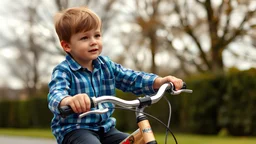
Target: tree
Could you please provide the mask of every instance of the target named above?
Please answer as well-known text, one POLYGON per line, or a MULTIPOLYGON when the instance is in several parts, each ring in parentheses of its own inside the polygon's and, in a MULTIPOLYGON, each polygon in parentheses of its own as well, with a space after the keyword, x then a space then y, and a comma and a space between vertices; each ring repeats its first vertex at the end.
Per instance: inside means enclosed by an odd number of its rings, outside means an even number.
MULTIPOLYGON (((187 74, 191 72, 191 68, 199 72, 223 72, 225 67, 223 61, 223 52, 228 51, 236 56, 245 56, 240 54, 234 53, 230 47, 231 44, 241 41, 246 43, 246 38, 252 40, 255 35, 255 22, 253 22, 256 14, 255 1, 251 0, 219 0, 221 1, 207 0, 145 0, 141 1, 137 0, 134 4, 136 8, 133 12, 133 28, 138 31, 139 26, 139 32, 134 31, 132 32, 140 35, 140 39, 137 40, 137 44, 146 45, 151 53, 151 72, 156 72, 156 56, 159 52, 163 51, 174 54, 179 59, 180 67, 187 74)), ((131 44, 126 50, 131 51, 133 46, 131 44)), ((127 38, 133 40, 134 35, 130 38, 128 34, 127 38)), ((137 56, 134 56, 136 61, 137 56)))
POLYGON ((187 1, 184 1, 185 9, 180 6, 176 0, 175 6, 175 10, 179 17, 181 28, 187 35, 189 35, 196 45, 199 50, 202 66, 200 66, 195 61, 194 64, 202 71, 215 71, 213 72, 223 71, 224 66, 223 61, 223 51, 228 49, 228 47, 231 43, 243 38, 245 36, 249 36, 250 30, 256 30, 252 28, 253 24, 252 20, 256 15, 256 7, 249 8, 253 1, 229 0, 223 0, 218 4, 214 4, 214 1, 208 0, 201 1, 197 0, 196 1, 195 5, 199 4, 205 12, 207 16, 199 18, 199 13, 192 9, 187 6, 187 1), (200 37, 200 35, 196 34, 203 26, 207 26, 207 30, 208 36, 210 40, 210 51, 204 51, 200 37), (195 18, 195 22, 194 23, 189 20, 191 16, 195 18), (240 17, 240 20, 236 17, 240 17), (203 65, 206 68, 202 68, 203 65), (238 20, 235 22, 236 19, 238 20))
MULTIPOLYGON (((45 58, 50 55, 59 55, 60 51, 55 50, 51 47, 56 47, 56 37, 54 37, 54 34, 48 34, 51 33, 50 28, 44 20, 40 13, 42 9, 43 10, 40 4, 42 1, 38 0, 37 1, 33 1, 29 4, 25 2, 21 1, 16 1, 14 5, 9 5, 8 10, 14 12, 11 14, 15 14, 15 18, 16 25, 9 26, 9 30, 11 34, 11 37, 3 33, 1 35, 4 39, 5 45, 1 46, 3 47, 12 49, 13 53, 18 53, 10 59, 6 60, 11 71, 10 76, 15 77, 22 83, 22 86, 25 90, 28 97, 36 97, 39 89, 44 81, 43 79, 49 75, 48 68, 50 66, 45 64, 51 64, 53 60, 45 58), (17 23, 20 23, 18 28, 17 23)), ((48 11, 46 10, 45 16, 47 17, 48 11)))
MULTIPOLYGON (((13 76, 17 77, 23 84, 27 94, 30 97, 35 97, 37 92, 37 90, 40 86, 40 77, 41 73, 39 69, 41 58, 42 60, 42 54, 44 47, 45 46, 38 42, 38 40, 39 34, 35 32, 36 30, 36 26, 38 18, 36 8, 37 10, 37 5, 40 2, 38 1, 35 2, 24 9, 27 13, 28 14, 26 18, 23 20, 27 22, 25 26, 27 30, 26 33, 23 33, 23 38, 18 35, 12 40, 9 39, 9 44, 17 48, 19 54, 15 61, 9 61, 8 63, 11 70, 13 76)), ((15 33, 15 29, 13 29, 14 34, 15 33)))
MULTIPOLYGON (((55 0, 55 5, 49 4, 49 2, 42 0, 37 0, 28 2, 18 1, 13 4, 8 5, 8 11, 13 11, 17 17, 13 18, 21 23, 18 28, 16 25, 8 27, 11 32, 11 36, 6 35, 5 33, 1 33, 2 40, 4 41, 1 45, 1 47, 5 48, 10 48, 17 53, 17 56, 7 60, 8 66, 11 71, 10 75, 17 78, 22 84, 29 98, 37 95, 39 88, 43 85, 48 82, 50 75, 50 66, 54 64, 55 59, 60 56, 63 57, 65 53, 60 46, 59 41, 56 35, 53 24, 53 16, 55 12, 63 9, 69 7, 76 5, 91 5, 88 7, 94 7, 98 6, 98 2, 89 0, 85 1, 80 1, 79 0, 80 4, 67 0, 55 0), (53 6, 50 8, 48 7, 53 6)), ((104 27, 106 27, 108 23, 108 17, 112 16, 116 12, 110 11, 111 7, 115 0, 111 0, 103 3, 101 9, 99 11, 106 14, 102 18, 104 23, 104 27)))
POLYGON ((145 71, 145 63, 141 62, 141 59, 142 55, 143 55, 143 60, 144 60, 148 57, 150 57, 151 65, 148 71, 150 71, 154 73, 157 73, 157 69, 155 60, 155 56, 157 52, 157 47, 159 47, 159 43, 157 34, 157 30, 163 27, 161 20, 160 21, 159 17, 161 14, 159 12, 159 7, 161 0, 156 0, 152 1, 144 0, 145 1, 136 0, 134 4, 136 9, 132 12, 133 20, 133 25, 131 21, 130 24, 132 28, 130 29, 135 29, 123 34, 127 36, 128 40, 127 39, 123 39, 123 43, 126 51, 127 51, 129 56, 128 57, 132 59, 135 65, 136 69, 143 70, 145 71), (150 51, 149 54, 145 49, 145 47, 149 47, 150 51), (141 53, 143 54, 139 57, 138 54, 142 54, 141 53), (140 31, 137 31, 139 27, 140 31), (134 25, 135 22, 136 25, 134 25))

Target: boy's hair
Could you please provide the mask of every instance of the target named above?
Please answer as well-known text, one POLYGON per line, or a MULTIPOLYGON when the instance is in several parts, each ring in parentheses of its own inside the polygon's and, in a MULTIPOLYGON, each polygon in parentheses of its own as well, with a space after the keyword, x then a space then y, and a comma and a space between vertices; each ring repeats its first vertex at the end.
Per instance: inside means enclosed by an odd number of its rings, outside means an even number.
POLYGON ((55 29, 60 41, 65 40, 63 41, 70 42, 71 35, 81 32, 85 32, 94 29, 101 28, 101 21, 99 17, 92 11, 86 7, 73 7, 60 12, 56 14, 54 18, 55 22, 55 29))

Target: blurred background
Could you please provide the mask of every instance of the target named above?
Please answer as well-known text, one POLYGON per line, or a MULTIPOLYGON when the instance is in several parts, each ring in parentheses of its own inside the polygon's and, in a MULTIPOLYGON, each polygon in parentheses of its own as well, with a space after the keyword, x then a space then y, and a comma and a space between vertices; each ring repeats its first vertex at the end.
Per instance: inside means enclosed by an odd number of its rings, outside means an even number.
MULTIPOLYGON (((223 133, 234 136, 256 136, 256 130, 256 25, 256 0, 131 0, 127 1, 121 0, 17 0, 13 1, 1 0, 0 19, 0 122, 0 128, 50 128, 50 122, 52 115, 47 107, 48 82, 50 81, 52 68, 65 58, 65 54, 60 46, 54 27, 53 18, 55 13, 66 8, 85 5, 97 13, 103 21, 103 55, 109 56, 114 61, 126 67, 142 71, 155 73, 161 76, 172 75, 182 78, 186 81, 189 88, 194 90, 194 94, 183 94, 179 96, 171 96, 167 95, 172 104, 172 116, 171 127, 177 131, 183 133, 208 134, 218 134, 223 133)), ((128 131, 135 130, 136 126, 134 113, 116 110, 117 125, 121 130, 128 131)), ((165 101, 161 101, 147 110, 147 111, 164 121, 168 120, 168 106, 165 101), (159 110, 164 111, 159 114, 159 110)), ((132 99, 136 98, 133 94, 117 91, 117 95, 127 99, 132 99)), ((164 128, 156 122, 152 121, 155 129, 163 132, 164 128)))

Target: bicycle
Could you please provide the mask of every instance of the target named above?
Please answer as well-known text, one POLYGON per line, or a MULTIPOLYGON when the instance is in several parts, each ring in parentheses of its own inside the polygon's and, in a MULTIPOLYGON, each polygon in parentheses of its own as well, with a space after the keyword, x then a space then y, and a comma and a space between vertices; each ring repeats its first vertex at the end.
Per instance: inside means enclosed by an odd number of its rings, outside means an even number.
MULTIPOLYGON (((178 90, 175 90, 174 84, 170 83, 164 83, 159 89, 155 95, 149 96, 139 97, 138 99, 134 100, 126 100, 113 96, 108 96, 92 97, 90 98, 91 102, 91 107, 94 107, 100 103, 109 102, 110 102, 116 105, 121 106, 121 109, 126 109, 130 110, 135 111, 136 115, 137 123, 139 128, 128 136, 127 138, 123 140, 120 144, 157 144, 154 134, 152 130, 148 119, 147 116, 149 116, 155 119, 166 127, 166 135, 165 142, 166 144, 167 136, 167 132, 169 131, 172 135, 174 139, 176 144, 178 143, 174 135, 170 129, 169 127, 170 121, 170 115, 169 116, 168 124, 166 125, 162 122, 156 118, 144 112, 144 109, 152 104, 156 103, 165 95, 163 94, 167 91, 171 93, 169 94, 176 95, 177 95, 183 92, 190 93, 194 92, 190 89, 186 89, 186 85, 184 82, 182 89, 178 90)), ((79 115, 79 119, 85 116, 93 113, 95 114, 99 114, 106 113, 109 109, 110 108, 107 108, 103 109, 98 109, 86 112, 79 115)), ((64 106, 60 108, 60 110, 62 117, 64 117, 70 114, 74 113, 71 108, 70 106, 64 106)), ((169 109, 171 105, 169 102, 169 109)), ((171 115, 171 110, 170 108, 170 113, 171 115)))

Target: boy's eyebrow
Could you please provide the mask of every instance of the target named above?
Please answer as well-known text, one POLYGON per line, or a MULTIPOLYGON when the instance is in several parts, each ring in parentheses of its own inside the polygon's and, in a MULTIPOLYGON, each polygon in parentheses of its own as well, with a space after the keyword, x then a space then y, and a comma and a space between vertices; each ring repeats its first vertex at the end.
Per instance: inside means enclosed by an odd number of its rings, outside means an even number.
MULTIPOLYGON (((101 33, 101 31, 100 30, 96 30, 95 33, 101 33)), ((84 33, 83 31, 83 34, 87 34, 88 32, 89 31, 85 31, 84 33)))
POLYGON ((95 33, 101 33, 101 31, 100 30, 96 30, 95 33))
MULTIPOLYGON (((86 31, 81 33, 84 35, 87 35, 88 33, 88 31, 86 31)), ((93 32, 96 33, 101 33, 101 32, 97 30, 98 31, 93 32)))

